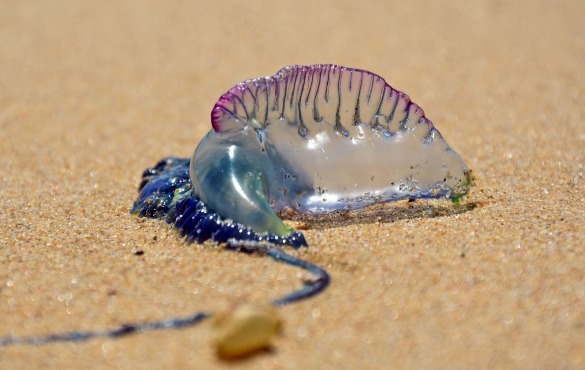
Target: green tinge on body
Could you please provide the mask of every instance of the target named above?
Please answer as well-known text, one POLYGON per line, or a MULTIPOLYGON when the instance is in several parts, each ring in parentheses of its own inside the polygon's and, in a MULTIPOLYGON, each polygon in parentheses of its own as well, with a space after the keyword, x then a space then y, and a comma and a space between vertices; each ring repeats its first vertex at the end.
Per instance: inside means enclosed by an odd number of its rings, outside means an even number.
POLYGON ((263 174, 263 158, 256 155, 257 151, 250 151, 241 143, 230 143, 228 139, 224 139, 220 145, 213 145, 214 141, 218 140, 220 135, 212 132, 203 140, 209 145, 200 145, 191 162, 191 177, 195 193, 216 212, 227 218, 252 228, 258 232, 266 232, 283 236, 289 236, 294 230, 286 226, 271 207, 266 195, 267 180, 263 174))

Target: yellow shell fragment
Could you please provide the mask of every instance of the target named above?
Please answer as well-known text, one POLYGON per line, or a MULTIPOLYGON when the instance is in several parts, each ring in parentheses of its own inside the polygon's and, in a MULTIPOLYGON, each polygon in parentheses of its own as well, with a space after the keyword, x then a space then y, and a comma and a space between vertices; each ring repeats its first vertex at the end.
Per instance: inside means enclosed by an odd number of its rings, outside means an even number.
POLYGON ((216 316, 214 324, 215 332, 214 345, 219 356, 226 358, 233 358, 243 356, 262 349, 268 348, 276 335, 280 331, 281 321, 275 308, 267 305, 244 304, 237 307, 233 310, 224 314, 216 316))

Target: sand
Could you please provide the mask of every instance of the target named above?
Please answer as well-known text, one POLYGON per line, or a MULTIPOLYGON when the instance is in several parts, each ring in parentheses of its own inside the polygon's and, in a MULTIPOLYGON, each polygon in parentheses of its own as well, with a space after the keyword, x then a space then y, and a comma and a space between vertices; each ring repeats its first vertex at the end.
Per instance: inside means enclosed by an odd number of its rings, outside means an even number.
POLYGON ((102 330, 123 324, 225 309, 239 302, 266 302, 300 286, 307 274, 260 256, 228 252, 211 245, 185 244, 165 222, 140 219, 129 214, 143 169, 167 155, 189 156, 210 127, 209 113, 218 96, 242 79, 268 75, 289 64, 335 63, 374 71, 413 98, 472 169, 476 185, 459 208, 447 202, 413 202, 386 206, 377 215, 336 223, 309 224, 304 232, 311 247, 295 254, 328 269, 332 279, 329 289, 313 299, 281 308, 285 329, 271 350, 234 363, 218 360, 210 343, 212 326, 207 322, 191 328, 84 342, 0 348, 0 369, 118 368, 122 369, 223 368, 263 369, 496 368, 585 368, 585 91, 585 4, 581 1, 478 1, 392 2, 306 1, 277 4, 255 1, 197 4, 190 2, 120 1, 1 1, 0 12, 0 335, 37 335, 74 330, 102 330))

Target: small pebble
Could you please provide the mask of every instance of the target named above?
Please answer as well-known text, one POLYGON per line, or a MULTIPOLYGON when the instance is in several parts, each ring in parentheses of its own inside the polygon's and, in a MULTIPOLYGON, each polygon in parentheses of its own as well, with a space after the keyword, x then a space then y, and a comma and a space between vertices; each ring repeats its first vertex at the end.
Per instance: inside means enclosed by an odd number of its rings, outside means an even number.
POLYGON ((215 336, 214 341, 214 345, 218 355, 223 358, 231 359, 245 356, 264 349, 269 348, 274 338, 280 331, 281 325, 281 321, 277 314, 277 310, 273 307, 268 305, 248 304, 242 304, 234 309, 225 313, 217 315, 214 321, 215 336))

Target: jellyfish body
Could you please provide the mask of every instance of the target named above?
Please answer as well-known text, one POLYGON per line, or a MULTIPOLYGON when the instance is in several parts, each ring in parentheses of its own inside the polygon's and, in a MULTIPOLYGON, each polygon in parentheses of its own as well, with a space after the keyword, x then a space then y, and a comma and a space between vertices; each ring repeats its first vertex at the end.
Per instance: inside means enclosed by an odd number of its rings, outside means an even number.
POLYGON ((239 83, 220 98, 211 112, 213 128, 198 145, 190 164, 190 177, 195 195, 222 216, 249 227, 256 231, 286 237, 295 232, 283 224, 277 214, 291 210, 298 214, 327 214, 338 211, 361 208, 372 204, 408 198, 444 198, 457 199, 467 194, 471 182, 469 169, 459 155, 450 147, 419 106, 411 102, 408 96, 390 87, 381 77, 366 71, 332 65, 286 66, 274 76, 249 80, 239 83))

